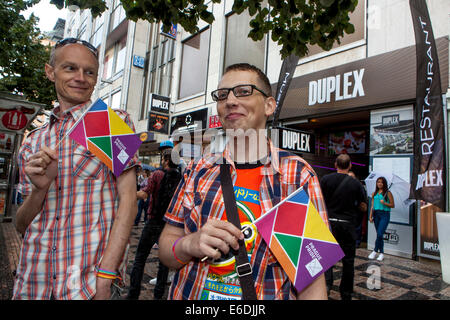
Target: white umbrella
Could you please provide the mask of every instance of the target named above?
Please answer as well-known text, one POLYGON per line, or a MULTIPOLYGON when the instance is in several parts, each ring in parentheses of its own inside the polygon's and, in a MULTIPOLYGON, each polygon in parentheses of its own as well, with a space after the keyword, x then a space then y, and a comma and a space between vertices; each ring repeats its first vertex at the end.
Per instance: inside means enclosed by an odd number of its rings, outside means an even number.
POLYGON ((410 191, 410 183, 409 183, 398 176, 392 173, 376 172, 371 172, 365 180, 368 196, 371 197, 376 188, 376 182, 379 177, 383 177, 386 179, 388 186, 388 190, 392 193, 394 200, 395 208, 402 211, 408 210, 410 205, 416 201, 412 199, 409 199, 410 191))

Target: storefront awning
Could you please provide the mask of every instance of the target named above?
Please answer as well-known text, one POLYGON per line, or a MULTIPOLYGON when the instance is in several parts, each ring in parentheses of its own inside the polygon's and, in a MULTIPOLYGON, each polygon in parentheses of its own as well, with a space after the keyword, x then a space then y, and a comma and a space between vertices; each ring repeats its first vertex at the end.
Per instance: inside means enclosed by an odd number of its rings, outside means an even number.
MULTIPOLYGON (((345 64, 299 77, 293 79, 283 105, 279 120, 314 117, 328 114, 336 114, 352 110, 356 111, 399 102, 414 101, 416 93, 416 52, 415 45, 401 49, 345 64)), ((446 92, 448 87, 449 41, 445 36, 436 40, 441 72, 442 93, 446 92)), ((276 83, 271 86, 275 93, 276 83)))

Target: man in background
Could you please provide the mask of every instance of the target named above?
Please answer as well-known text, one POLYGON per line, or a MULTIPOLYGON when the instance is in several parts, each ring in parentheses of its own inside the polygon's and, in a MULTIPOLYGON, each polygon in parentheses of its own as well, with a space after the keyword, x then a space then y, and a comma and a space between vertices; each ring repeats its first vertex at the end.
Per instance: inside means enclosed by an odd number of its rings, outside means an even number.
MULTIPOLYGON (((150 178, 148 186, 137 193, 138 198, 152 197, 151 203, 152 203, 151 211, 149 211, 149 218, 146 223, 142 232, 138 245, 130 277, 130 286, 127 299, 132 300, 138 300, 140 293, 142 279, 146 262, 152 248, 159 238, 164 225, 163 217, 175 190, 181 178, 181 174, 171 159, 172 148, 164 148, 161 155, 161 164, 162 168, 155 171, 150 178)), ((154 299, 159 301, 163 297, 166 285, 169 270, 165 265, 160 262, 158 268, 157 280, 154 291, 154 299)))
MULTIPOLYGON (((350 300, 353 292, 354 270, 354 262, 356 246, 356 233, 355 229, 360 219, 361 212, 359 208, 366 200, 364 189, 360 183, 349 175, 351 167, 351 160, 348 154, 340 154, 336 159, 335 164, 336 172, 325 175, 321 180, 320 184, 324 197, 330 223, 332 233, 341 247, 345 255, 342 260, 343 268, 342 276, 340 286, 340 293, 342 300, 350 300)), ((325 272, 328 294, 333 284, 333 267, 325 272)))

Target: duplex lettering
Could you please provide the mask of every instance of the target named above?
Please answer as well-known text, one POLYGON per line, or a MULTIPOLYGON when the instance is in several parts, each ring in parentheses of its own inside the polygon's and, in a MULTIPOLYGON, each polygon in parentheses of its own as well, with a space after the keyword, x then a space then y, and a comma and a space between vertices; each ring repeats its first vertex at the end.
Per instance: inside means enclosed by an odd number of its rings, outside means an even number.
POLYGON ((423 188, 424 186, 429 187, 436 187, 443 186, 443 174, 442 170, 429 170, 422 174, 419 174, 418 177, 416 186, 416 190, 423 188))
POLYGON ((341 85, 341 75, 332 76, 325 78, 309 82, 309 87, 308 104, 311 106, 317 104, 327 103, 332 101, 332 95, 334 95, 334 101, 338 101, 346 99, 356 98, 358 96, 365 96, 363 85, 364 68, 343 73, 342 81, 341 85))
POLYGON ((287 130, 283 130, 282 143, 282 148, 287 149, 305 152, 310 152, 310 135, 304 133, 288 131, 287 130))

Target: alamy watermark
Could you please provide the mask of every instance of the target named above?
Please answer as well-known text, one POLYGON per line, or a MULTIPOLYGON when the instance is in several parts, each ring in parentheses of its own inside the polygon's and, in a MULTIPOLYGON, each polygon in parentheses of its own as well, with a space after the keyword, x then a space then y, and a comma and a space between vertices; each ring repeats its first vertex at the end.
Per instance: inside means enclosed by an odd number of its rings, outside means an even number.
POLYGON ((208 154, 217 155, 217 164, 221 164, 224 159, 220 156, 223 152, 226 144, 233 155, 233 161, 241 163, 254 163, 258 160, 265 164, 268 160, 269 150, 268 137, 274 146, 278 147, 279 142, 277 129, 226 129, 209 128, 204 131, 202 129, 201 122, 198 122, 196 127, 198 130, 191 132, 175 130, 172 134, 174 140, 181 142, 176 145, 172 151, 172 160, 175 164, 179 164, 180 160, 180 156, 187 160, 191 160, 198 161, 203 155, 208 154))
POLYGON ((366 284, 367 289, 372 290, 377 290, 381 289, 381 269, 379 265, 369 265, 366 271, 367 274, 369 274, 366 284))

